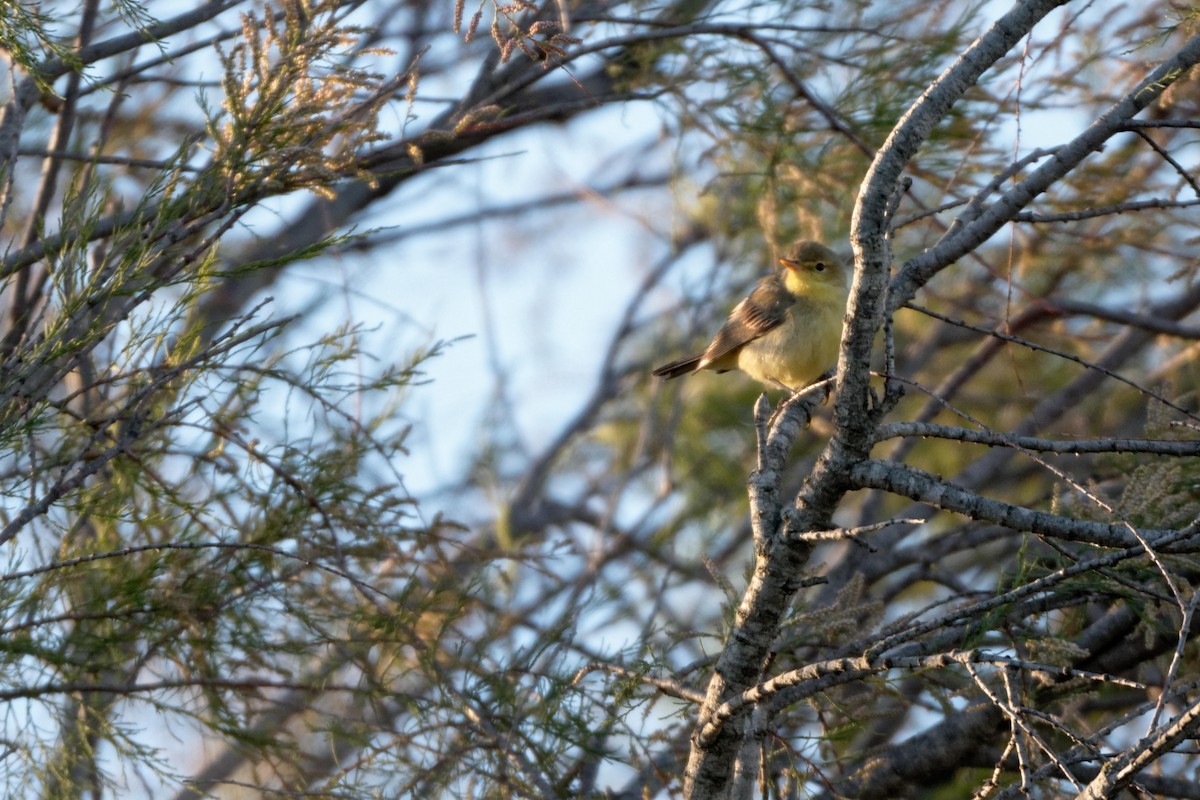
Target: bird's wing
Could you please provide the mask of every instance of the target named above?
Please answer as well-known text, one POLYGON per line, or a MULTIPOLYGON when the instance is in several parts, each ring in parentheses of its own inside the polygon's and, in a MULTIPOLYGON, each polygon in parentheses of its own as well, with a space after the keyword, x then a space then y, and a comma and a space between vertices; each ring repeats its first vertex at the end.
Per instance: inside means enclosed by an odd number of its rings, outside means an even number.
POLYGON ((795 302, 795 297, 785 289, 777 274, 762 279, 750 295, 741 301, 731 312, 726 322, 714 337, 702 355, 697 370, 735 352, 741 347, 777 327, 785 321, 788 310, 795 302))

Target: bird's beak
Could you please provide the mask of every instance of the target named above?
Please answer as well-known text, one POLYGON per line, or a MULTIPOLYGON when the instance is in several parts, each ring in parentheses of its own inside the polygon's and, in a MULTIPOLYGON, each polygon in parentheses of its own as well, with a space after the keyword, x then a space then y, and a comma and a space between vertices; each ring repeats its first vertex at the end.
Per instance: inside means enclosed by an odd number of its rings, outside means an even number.
POLYGON ((799 262, 785 258, 780 258, 778 263, 782 266, 787 268, 791 270, 796 270, 799 266, 799 262))

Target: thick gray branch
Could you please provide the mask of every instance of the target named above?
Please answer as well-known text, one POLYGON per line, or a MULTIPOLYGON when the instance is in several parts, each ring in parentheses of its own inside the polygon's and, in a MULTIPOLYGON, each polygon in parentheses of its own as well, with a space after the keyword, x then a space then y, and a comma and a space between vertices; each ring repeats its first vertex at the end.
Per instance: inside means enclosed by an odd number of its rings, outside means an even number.
MULTIPOLYGON (((866 426, 867 367, 876 334, 883 321, 884 295, 889 267, 886 212, 891 198, 897 190, 903 171, 936 126, 962 96, 1001 58, 1042 19, 1067 0, 1028 0, 1017 4, 974 43, 918 99, 897 124, 876 157, 862 183, 851 224, 851 239, 859 266, 851 296, 850 314, 856 320, 844 342, 844 362, 857 368, 848 371, 839 390, 839 425, 866 426)), ((893 288, 888 310, 893 311, 904 303, 895 299, 903 293, 893 288)))
POLYGON ((925 422, 900 422, 882 425, 877 433, 876 441, 897 437, 927 437, 1039 452, 1079 454, 1096 453, 1128 453, 1132 452, 1179 456, 1200 456, 1200 441, 1107 438, 1084 440, 1066 440, 1017 435, 988 430, 957 427, 925 422))
POLYGON ((870 411, 869 360, 876 334, 883 323, 888 276, 886 215, 904 167, 939 120, 974 82, 1063 0, 1025 0, 1003 17, 928 89, 904 117, 878 155, 863 184, 855 210, 851 238, 858 262, 849 310, 851 321, 843 338, 836 412, 837 430, 797 500, 795 512, 784 520, 783 534, 770 537, 758 551, 754 575, 739 608, 735 626, 720 657, 699 718, 686 775, 685 794, 695 798, 715 798, 728 796, 745 727, 738 716, 715 729, 709 727, 719 706, 757 683, 766 663, 784 613, 801 582, 802 569, 810 553, 810 545, 786 533, 828 528, 832 511, 846 490, 848 467, 866 458, 873 439, 874 419, 870 411))
MULTIPOLYGON (((911 466, 868 459, 850 467, 849 480, 857 487, 884 490, 980 521, 988 521, 1018 531, 1028 531, 1071 541, 1106 547, 1129 548, 1140 543, 1128 525, 1087 521, 1036 510, 984 497, 911 466)), ((1156 539, 1175 534, 1170 530, 1140 530, 1141 537, 1153 545, 1156 539)), ((1190 552, 1196 549, 1196 541, 1187 539, 1165 549, 1172 551, 1190 552)))
POLYGON ((1135 778, 1140 771, 1148 767, 1162 755, 1170 751, 1185 738, 1195 736, 1197 724, 1200 724, 1200 702, 1193 704, 1177 717, 1156 729, 1149 735, 1115 759, 1105 764, 1096 777, 1078 796, 1078 800, 1101 800, 1118 796, 1123 788, 1135 778))
POLYGON ((1089 155, 1100 150, 1113 135, 1127 130, 1131 118, 1154 102, 1174 82, 1200 61, 1200 36, 1195 36, 1123 98, 1108 109, 1072 141, 1059 148, 1037 169, 1002 195, 977 217, 968 221, 960 219, 937 245, 909 262, 893 282, 889 307, 893 311, 909 301, 934 274, 979 246, 1010 221, 1035 198, 1072 171, 1089 155))

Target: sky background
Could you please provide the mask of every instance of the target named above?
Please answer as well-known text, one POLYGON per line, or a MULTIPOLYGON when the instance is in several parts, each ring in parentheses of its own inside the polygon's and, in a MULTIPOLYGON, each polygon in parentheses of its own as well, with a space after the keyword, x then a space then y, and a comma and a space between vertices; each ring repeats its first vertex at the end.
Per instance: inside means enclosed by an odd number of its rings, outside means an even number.
MULTIPOLYGON (((706 177, 698 145, 666 127, 670 114, 654 103, 644 102, 592 112, 571 123, 538 126, 471 151, 472 163, 431 170, 372 207, 356 228, 389 243, 369 253, 350 247, 289 268, 286 277, 270 290, 272 316, 284 316, 318 305, 317 313, 297 324, 288 343, 307 342, 345 325, 361 325, 365 351, 387 362, 443 341, 449 345, 421 368, 428 383, 412 387, 401 415, 413 425, 409 456, 398 467, 427 520, 437 512, 467 523, 492 517, 495 508, 470 508, 456 486, 483 441, 497 429, 490 419, 510 420, 520 448, 534 456, 557 436, 594 388, 608 342, 648 271, 671 249, 670 237, 700 200, 699 189, 706 177), (561 192, 578 192, 582 202, 423 233, 424 228, 485 208, 503 207, 561 192), (643 177, 678 172, 688 178, 601 198, 590 191, 627 173, 632 163, 643 177)), ((1011 142, 1015 155, 1068 140, 1086 124, 1078 112, 1064 110, 1027 116, 991 139, 1011 142)), ((717 255, 711 245, 691 251, 649 298, 640 316, 646 319, 679 303, 681 295, 699 293, 717 255)), ((289 198, 246 220, 245 237, 269 237, 308 197, 289 198)), ((468 74, 454 74, 420 89, 416 124, 439 113, 438 96, 455 97, 468 74)), ((653 362, 680 356, 675 346, 646 341, 646 352, 624 351, 624 362, 656 352, 653 362)), ((638 631, 607 622, 597 638, 616 648, 638 631)), ((663 598, 679 605, 681 619, 696 586, 663 598)), ((743 376, 703 374, 683 381, 747 381, 743 376)), ((188 743, 172 756, 182 760, 206 758, 188 743)), ((714 301, 722 313, 738 298, 721 296, 714 301)), ((446 36, 445 48, 461 47, 458 37, 446 36)), ((751 435, 751 408, 744 409, 747 436, 751 435)), ((363 374, 376 368, 364 357, 363 374)), ((687 549, 686 538, 671 546, 687 549)))
MULTIPOLYGON (((648 269, 669 250, 666 237, 680 212, 671 186, 636 189, 605 199, 591 192, 625 170, 614 166, 638 150, 642 175, 667 174, 671 163, 660 141, 661 122, 652 103, 603 111, 575 124, 544 126, 512 136, 475 154, 479 162, 430 172, 376 206, 357 228, 393 242, 368 254, 354 251, 326 256, 303 265, 270 292, 280 315, 324 297, 325 305, 307 326, 327 330, 351 322, 364 326, 367 350, 384 358, 446 341, 447 348, 422 366, 429 384, 414 388, 403 413, 414 422, 412 457, 403 469, 411 491, 423 496, 458 477, 479 443, 480 425, 489 409, 512 415, 523 444, 534 452, 552 440, 596 384, 607 343, 648 269), (483 208, 501 207, 561 192, 579 192, 582 202, 410 236, 413 230, 483 208)), ((651 313, 678 301, 679 297, 658 290, 646 305, 651 313)), ((679 289, 680 277, 665 284, 679 289)))

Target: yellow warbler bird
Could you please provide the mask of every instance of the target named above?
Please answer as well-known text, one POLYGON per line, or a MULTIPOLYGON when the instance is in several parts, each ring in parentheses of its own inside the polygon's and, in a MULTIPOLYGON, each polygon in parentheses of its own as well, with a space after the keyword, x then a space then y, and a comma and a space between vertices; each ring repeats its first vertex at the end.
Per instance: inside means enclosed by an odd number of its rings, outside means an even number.
POLYGON ((719 373, 739 369, 760 382, 793 390, 803 388, 835 365, 848 293, 850 272, 843 260, 826 246, 814 241, 802 240, 795 243, 779 261, 783 268, 759 281, 754 290, 734 307, 727 320, 702 353, 682 358, 658 367, 652 374, 668 379, 711 368, 719 373))

